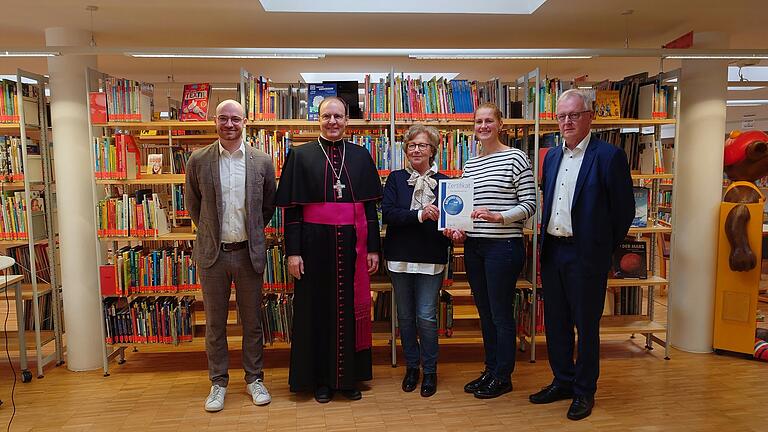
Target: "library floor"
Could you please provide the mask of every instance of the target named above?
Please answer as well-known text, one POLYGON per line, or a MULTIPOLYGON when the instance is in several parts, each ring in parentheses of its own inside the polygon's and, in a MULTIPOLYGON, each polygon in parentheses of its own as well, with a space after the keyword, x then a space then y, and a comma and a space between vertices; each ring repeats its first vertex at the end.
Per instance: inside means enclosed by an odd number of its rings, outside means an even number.
MULTIPOLYGON (((670 362, 665 360, 661 346, 647 352, 643 347, 644 338, 630 339, 628 335, 604 339, 597 402, 592 416, 576 423, 566 419, 567 400, 539 407, 528 403, 527 396, 551 380, 544 345, 538 346, 537 363, 529 363, 529 353, 520 353, 513 377, 514 391, 495 400, 479 400, 461 391, 464 383, 476 377, 482 367, 480 346, 442 346, 439 367, 439 386, 437 394, 427 399, 399 390, 404 367, 391 368, 387 349, 375 350, 374 380, 363 391, 363 400, 352 402, 339 398, 321 406, 308 394, 294 395, 287 390, 288 350, 266 351, 266 381, 274 400, 266 407, 255 407, 245 392, 242 369, 233 368, 224 411, 210 415, 203 410, 203 401, 209 389, 204 352, 187 350, 178 353, 154 352, 148 347, 140 347, 141 352, 127 353, 127 362, 122 365, 111 364, 111 376, 105 378, 100 371, 73 373, 62 367, 46 369, 45 378, 16 384, 15 401, 17 409, 11 431, 164 431, 182 428, 203 431, 316 430, 414 431, 471 430, 575 430, 645 431, 668 430, 708 431, 765 431, 768 424, 768 364, 731 355, 691 354, 672 349, 670 362)), ((0 427, 6 426, 12 411, 11 400, 12 374, 5 360, 0 368, 0 427)), ((236 350, 231 359, 233 367, 238 365, 241 357, 236 350)))

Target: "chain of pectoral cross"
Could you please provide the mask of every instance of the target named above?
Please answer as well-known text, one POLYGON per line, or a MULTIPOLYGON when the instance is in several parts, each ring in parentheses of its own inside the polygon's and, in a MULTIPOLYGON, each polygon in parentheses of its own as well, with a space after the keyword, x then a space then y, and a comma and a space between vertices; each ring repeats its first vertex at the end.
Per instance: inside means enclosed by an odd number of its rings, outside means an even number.
POLYGON ((336 171, 322 143, 318 141, 318 143, 331 168, 336 181, 333 188, 336 192, 336 197, 341 199, 343 195, 343 189, 347 187, 341 183, 340 178, 343 171, 344 164, 346 151, 345 146, 343 140, 341 145, 342 147, 342 159, 340 167, 338 173, 336 171))

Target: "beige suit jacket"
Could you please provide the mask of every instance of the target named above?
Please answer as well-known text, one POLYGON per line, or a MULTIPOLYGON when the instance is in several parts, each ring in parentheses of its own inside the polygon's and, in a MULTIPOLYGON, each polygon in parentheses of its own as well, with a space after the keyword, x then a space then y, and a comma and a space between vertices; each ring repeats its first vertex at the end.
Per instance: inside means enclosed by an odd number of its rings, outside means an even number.
MULTIPOLYGON (((221 249, 220 244, 221 221, 223 210, 219 163, 219 142, 217 141, 207 146, 194 151, 187 162, 184 201, 192 219, 197 227, 197 236, 193 251, 193 260, 205 269, 211 266, 216 262, 221 249)), ((265 243, 264 228, 269 222, 275 212, 275 200, 276 180, 273 162, 266 153, 244 144, 246 159, 246 186, 245 190, 246 228, 251 262, 256 272, 263 273, 265 266, 265 243)))

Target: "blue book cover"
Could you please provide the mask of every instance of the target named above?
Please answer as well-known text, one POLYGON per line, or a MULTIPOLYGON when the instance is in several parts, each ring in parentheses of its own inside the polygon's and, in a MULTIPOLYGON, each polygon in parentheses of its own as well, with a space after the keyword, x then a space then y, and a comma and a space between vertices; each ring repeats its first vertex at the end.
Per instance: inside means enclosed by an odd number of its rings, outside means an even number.
POLYGON ((635 203, 635 216, 630 227, 647 227, 647 219, 649 195, 650 192, 648 188, 642 187, 633 187, 633 192, 635 203))
POLYGON ((308 120, 319 120, 319 108, 320 104, 324 98, 332 96, 337 96, 337 89, 336 84, 333 83, 329 84, 308 84, 308 120))

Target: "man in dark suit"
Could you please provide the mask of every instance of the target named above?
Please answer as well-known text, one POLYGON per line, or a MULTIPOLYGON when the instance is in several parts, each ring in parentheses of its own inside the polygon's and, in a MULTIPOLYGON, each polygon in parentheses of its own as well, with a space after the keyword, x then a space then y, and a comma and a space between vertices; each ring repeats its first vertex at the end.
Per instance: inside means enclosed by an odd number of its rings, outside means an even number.
POLYGON ((635 212, 631 177, 626 155, 621 149, 591 136, 590 132, 593 115, 589 98, 581 91, 574 89, 563 93, 557 102, 557 120, 565 145, 551 148, 544 158, 542 183, 544 188, 540 262, 544 296, 544 314, 549 361, 554 377, 551 384, 528 398, 532 403, 542 404, 564 399, 573 399, 567 414, 569 419, 579 420, 591 415, 599 372, 599 328, 604 302, 608 275, 613 250, 626 236, 635 212), (574 364, 574 325, 578 333, 578 356, 574 364))
POLYGON ((185 204, 197 228, 197 235, 192 257, 198 265, 206 317, 206 349, 212 386, 204 408, 210 412, 220 411, 223 407, 228 383, 228 349, 226 330, 232 282, 235 286, 239 315, 243 328, 242 350, 247 390, 256 405, 266 405, 272 400, 263 381, 263 336, 261 326, 261 292, 265 262, 265 246, 264 227, 271 219, 275 209, 274 199, 276 184, 273 162, 266 154, 243 143, 242 131, 246 121, 243 107, 235 100, 227 100, 217 105, 215 121, 219 140, 192 153, 186 166, 185 204))

